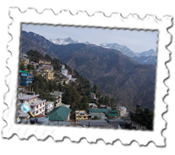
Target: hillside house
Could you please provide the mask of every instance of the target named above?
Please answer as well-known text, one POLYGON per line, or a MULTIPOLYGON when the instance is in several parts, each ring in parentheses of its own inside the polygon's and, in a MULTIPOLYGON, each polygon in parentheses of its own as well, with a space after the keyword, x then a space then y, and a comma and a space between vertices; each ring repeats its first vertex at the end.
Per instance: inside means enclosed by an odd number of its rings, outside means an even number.
POLYGON ((62 105, 62 94, 64 93, 57 91, 53 91, 55 92, 50 92, 51 99, 54 100, 54 107, 58 107, 62 105))
POLYGON ((31 111, 35 117, 36 116, 41 114, 45 115, 45 106, 46 100, 38 99, 39 94, 35 94, 34 92, 29 92, 25 94, 20 93, 19 95, 18 93, 18 105, 19 105, 26 102, 30 105, 31 109, 31 111))
POLYGON ((51 111, 54 109, 54 102, 50 101, 47 101, 45 104, 45 113, 46 115, 51 111))
POLYGON ((25 87, 29 85, 30 84, 32 84, 34 79, 33 75, 29 74, 29 72, 20 70, 19 72, 20 78, 19 79, 20 81, 20 85, 25 87))
POLYGON ((99 107, 94 103, 88 103, 89 107, 89 108, 93 109, 97 109, 99 107))
POLYGON ((78 121, 79 120, 88 120, 89 118, 89 116, 85 110, 76 110, 75 113, 75 119, 77 123, 78 121))

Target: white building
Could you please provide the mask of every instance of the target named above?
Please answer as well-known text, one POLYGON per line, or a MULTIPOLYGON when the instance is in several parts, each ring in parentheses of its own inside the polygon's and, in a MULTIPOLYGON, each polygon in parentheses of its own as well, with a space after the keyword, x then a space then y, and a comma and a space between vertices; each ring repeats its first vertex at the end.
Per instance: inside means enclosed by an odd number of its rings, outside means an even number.
POLYGON ((57 91, 52 92, 50 94, 51 98, 55 101, 55 105, 53 106, 58 107, 62 105, 62 94, 64 93, 57 91))
POLYGON ((89 108, 95 108, 95 109, 99 107, 94 103, 87 103, 89 104, 89 108))
POLYGON ((52 101, 47 101, 45 105, 45 113, 46 115, 51 111, 54 109, 54 102, 52 101))
POLYGON ((21 94, 21 92, 18 96, 18 105, 22 104, 22 103, 26 102, 30 105, 31 109, 31 111, 35 117, 36 116, 41 114, 45 115, 45 104, 46 100, 44 100, 38 99, 39 94, 35 94, 34 92, 29 92, 31 93, 21 94))
POLYGON ((129 112, 128 112, 126 107, 122 106, 118 107, 115 107, 117 111, 118 109, 120 112, 120 116, 123 117, 128 117, 129 116, 129 112))
POLYGON ((34 116, 41 115, 39 114, 45 115, 45 106, 46 100, 37 99, 37 100, 33 102, 30 104, 31 108, 31 112, 32 112, 34 116))

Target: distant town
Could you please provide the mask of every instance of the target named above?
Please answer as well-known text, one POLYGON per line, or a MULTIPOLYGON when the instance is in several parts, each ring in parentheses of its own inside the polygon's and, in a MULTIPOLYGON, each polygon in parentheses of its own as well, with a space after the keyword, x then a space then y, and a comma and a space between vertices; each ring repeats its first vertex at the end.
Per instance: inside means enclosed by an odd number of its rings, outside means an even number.
MULTIPOLYGON (((75 71, 70 72, 69 67, 58 60, 56 63, 56 70, 51 58, 47 55, 42 56, 39 52, 35 51, 31 51, 27 54, 21 53, 20 56, 19 77, 18 98, 17 103, 16 122, 22 124, 35 124, 54 125, 90 127, 101 127, 105 128, 126 129, 139 129, 146 130, 147 127, 136 122, 131 119, 131 115, 126 106, 116 106, 112 104, 112 100, 107 101, 107 98, 103 97, 104 101, 100 103, 101 99, 97 92, 98 87, 96 85, 92 88, 89 89, 88 94, 82 97, 81 95, 78 96, 80 103, 76 103, 76 95, 72 94, 70 96, 68 88, 73 86, 79 90, 83 91, 84 86, 80 86, 82 85, 78 75, 75 71), (47 87, 51 87, 50 86, 52 82, 52 89, 39 90, 39 88, 42 88, 45 83, 42 84, 42 80, 48 83, 47 87), (24 104, 29 105, 29 110, 27 113, 24 109, 24 104), (90 99, 86 99, 86 97, 90 96, 90 99), (105 101, 110 103, 106 104, 104 103, 105 101), (35 55, 36 52, 39 56, 35 55), (71 99, 69 100, 69 95, 71 99), (62 98, 65 96, 65 99, 62 98)), ((73 93, 76 90, 72 90, 73 93)))

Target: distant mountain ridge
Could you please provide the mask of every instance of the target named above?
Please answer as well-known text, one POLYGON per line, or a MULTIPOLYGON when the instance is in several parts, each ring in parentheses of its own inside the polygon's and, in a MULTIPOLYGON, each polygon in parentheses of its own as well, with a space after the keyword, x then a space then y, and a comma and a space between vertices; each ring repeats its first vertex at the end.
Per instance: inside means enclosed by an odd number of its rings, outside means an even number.
POLYGON ((73 69, 77 70, 81 75, 89 80, 93 84, 98 85, 99 89, 105 91, 103 92, 107 94, 115 97, 118 104, 129 107, 127 108, 131 110, 135 108, 136 104, 140 104, 142 107, 146 107, 152 109, 154 108, 154 100, 155 78, 155 69, 147 65, 142 65, 138 63, 131 58, 121 53, 120 51, 90 44, 79 43, 63 45, 57 45, 48 40, 41 36, 33 33, 22 32, 21 37, 21 46, 20 48, 22 53, 26 53, 27 51, 32 50, 42 51, 44 47, 44 41, 46 44, 46 53, 52 57, 58 58, 69 66, 73 69))
MULTIPOLYGON (((151 64, 155 65, 156 63, 156 54, 157 52, 155 50, 151 49, 147 51, 144 51, 140 53, 136 53, 129 49, 127 46, 118 44, 116 43, 103 43, 101 44, 94 44, 94 45, 103 47, 104 48, 112 49, 120 51, 122 53, 127 56, 132 58, 136 61, 142 64, 151 64)), ((70 37, 66 38, 62 38, 52 39, 50 41, 55 44, 60 45, 65 45, 79 43, 89 44, 93 44, 94 43, 86 42, 78 41, 78 40, 70 38, 70 37)))

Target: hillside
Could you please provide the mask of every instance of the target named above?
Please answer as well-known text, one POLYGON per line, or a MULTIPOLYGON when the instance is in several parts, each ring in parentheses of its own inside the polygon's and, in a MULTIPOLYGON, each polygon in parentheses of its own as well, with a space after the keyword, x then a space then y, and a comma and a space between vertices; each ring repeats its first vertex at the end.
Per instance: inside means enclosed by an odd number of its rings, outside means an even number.
POLYGON ((27 52, 31 47, 34 50, 40 50, 46 41, 46 53, 52 57, 58 58, 72 68, 78 71, 82 77, 87 78, 91 84, 96 84, 102 92, 116 99, 116 104, 126 106, 132 111, 138 103, 141 107, 153 109, 154 101, 155 77, 155 69, 147 65, 142 65, 138 63, 131 58, 124 55, 120 52, 116 50, 104 48, 103 47, 90 44, 79 44, 57 45, 52 43, 45 39, 40 36, 36 38, 36 34, 30 32, 29 37, 26 37, 27 34, 22 35, 21 42, 21 52, 27 52))

